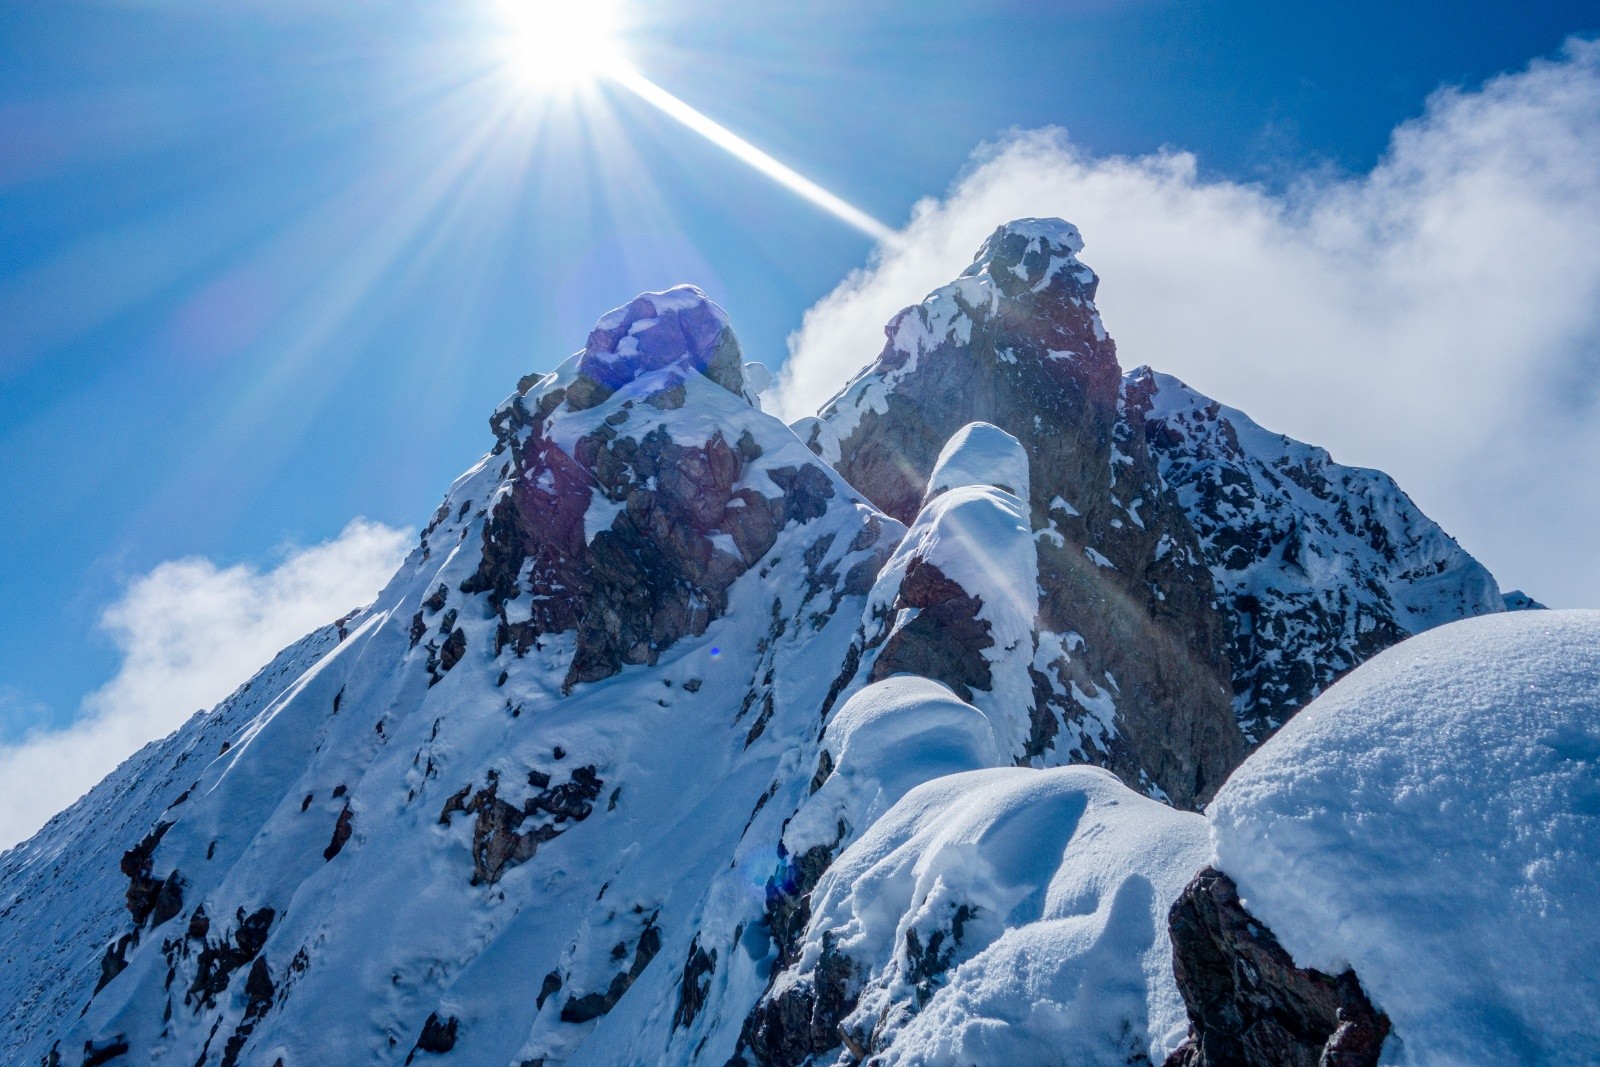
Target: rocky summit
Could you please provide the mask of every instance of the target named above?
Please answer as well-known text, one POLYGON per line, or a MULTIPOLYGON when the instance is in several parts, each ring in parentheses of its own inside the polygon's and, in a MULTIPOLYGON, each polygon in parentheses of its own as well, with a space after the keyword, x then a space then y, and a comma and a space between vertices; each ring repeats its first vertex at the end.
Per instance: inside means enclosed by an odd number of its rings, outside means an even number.
POLYGON ((817 416, 790 427, 760 409, 765 370, 748 363, 725 313, 692 286, 642 295, 601 319, 581 350, 552 373, 528 376, 492 416, 493 449, 452 486, 413 551, 374 604, 295 643, 224 702, 136 755, 31 840, 0 857, 0 1061, 44 1065, 676 1064, 1229 1063, 1236 1047, 1283 1062, 1375 1063, 1389 1025, 1358 976, 1300 969, 1214 870, 1203 807, 1249 754, 1344 673, 1414 633, 1507 607, 1492 577, 1379 472, 1346 468, 1155 371, 1121 369, 1074 226, 1033 218, 999 227, 960 276, 892 318, 883 350, 817 416), (1291 1003, 1265 1030, 1249 1012, 1291 1003))

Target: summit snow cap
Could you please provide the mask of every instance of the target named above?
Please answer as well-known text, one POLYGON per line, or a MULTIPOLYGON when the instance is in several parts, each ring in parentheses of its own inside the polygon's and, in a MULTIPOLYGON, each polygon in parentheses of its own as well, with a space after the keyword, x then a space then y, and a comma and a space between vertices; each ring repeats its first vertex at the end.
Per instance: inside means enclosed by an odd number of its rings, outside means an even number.
POLYGON ((972 263, 963 273, 963 277, 990 275, 1005 296, 1014 296, 1026 291, 1040 292, 1066 270, 1086 291, 1092 301, 1099 278, 1076 257, 1085 246, 1077 226, 1058 218, 1024 218, 1002 225, 986 240, 972 263))
POLYGON ((696 287, 682 284, 664 292, 643 294, 600 318, 579 357, 578 375, 600 389, 579 389, 575 399, 569 390, 568 403, 579 409, 593 406, 642 375, 677 363, 692 368, 737 395, 749 399, 741 351, 725 312, 696 287))

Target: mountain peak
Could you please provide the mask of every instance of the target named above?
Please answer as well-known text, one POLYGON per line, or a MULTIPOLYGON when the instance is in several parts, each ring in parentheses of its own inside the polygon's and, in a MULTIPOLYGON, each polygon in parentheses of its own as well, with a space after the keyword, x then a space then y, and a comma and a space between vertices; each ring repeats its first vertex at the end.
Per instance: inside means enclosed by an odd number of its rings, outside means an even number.
POLYGON ((588 338, 577 365, 579 389, 568 389, 568 403, 577 410, 593 406, 642 375, 677 363, 693 369, 737 395, 749 399, 740 348, 725 312, 697 287, 681 284, 663 292, 645 293, 600 318, 588 338))
POLYGON ((963 277, 991 276, 1005 296, 1012 297, 1028 292, 1036 293, 1046 289, 1066 270, 1092 301, 1099 279, 1077 257, 1085 245, 1077 227, 1059 218, 1025 218, 1011 221, 997 228, 980 249, 973 262, 963 273, 963 277))

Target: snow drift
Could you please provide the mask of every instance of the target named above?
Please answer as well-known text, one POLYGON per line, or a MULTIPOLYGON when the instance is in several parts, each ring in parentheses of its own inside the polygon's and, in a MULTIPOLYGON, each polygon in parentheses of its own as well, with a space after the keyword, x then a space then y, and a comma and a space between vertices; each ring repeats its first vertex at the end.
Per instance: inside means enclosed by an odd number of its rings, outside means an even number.
POLYGON ((1245 906, 1275 932, 1300 965, 1334 973, 1351 966, 1394 1026, 1392 1059, 1409 1064, 1571 1064, 1600 1062, 1600 924, 1594 913, 1600 883, 1600 611, 1517 612, 1456 623, 1411 639, 1361 666, 1298 714, 1232 776, 1209 810, 1219 866, 1237 881, 1245 906))

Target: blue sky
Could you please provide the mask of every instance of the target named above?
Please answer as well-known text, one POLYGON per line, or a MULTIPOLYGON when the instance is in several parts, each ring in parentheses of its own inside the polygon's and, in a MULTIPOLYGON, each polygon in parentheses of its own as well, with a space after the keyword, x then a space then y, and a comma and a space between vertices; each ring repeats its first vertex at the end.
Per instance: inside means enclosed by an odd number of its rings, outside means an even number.
MULTIPOLYGON (((0 7, 0 499, 6 501, 0 580, 0 738, 66 719, 117 669, 117 651, 95 623, 129 580, 179 556, 270 564, 287 546, 330 539, 357 515, 398 527, 424 523, 449 482, 487 447, 486 415, 525 372, 548 368, 579 345, 594 317, 639 291, 693 280, 727 306, 751 356, 777 365, 804 311, 868 258, 871 242, 635 101, 611 94, 606 108, 552 113, 534 129, 494 119, 501 104, 481 87, 486 38, 474 2, 15 0, 0 7)), ((1439 85, 1468 86, 1557 51, 1568 34, 1600 31, 1600 4, 1129 2, 821 2, 795 6, 687 0, 652 4, 630 33, 630 54, 649 77, 835 192, 898 228, 918 198, 944 194, 979 144, 1014 130, 1059 125, 1087 153, 1142 155, 1170 145, 1196 153, 1203 175, 1285 189, 1307 175, 1362 174, 1380 158, 1395 126, 1418 115, 1439 85)))

